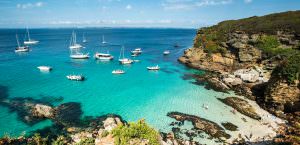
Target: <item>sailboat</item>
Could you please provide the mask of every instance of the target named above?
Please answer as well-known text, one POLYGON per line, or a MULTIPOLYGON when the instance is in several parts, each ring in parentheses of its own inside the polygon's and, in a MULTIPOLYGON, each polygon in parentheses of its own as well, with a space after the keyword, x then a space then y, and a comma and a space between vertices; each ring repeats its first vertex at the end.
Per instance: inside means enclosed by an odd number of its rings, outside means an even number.
POLYGON ((27 27, 27 34, 28 40, 26 41, 24 41, 25 46, 26 45, 36 44, 40 41, 34 40, 33 41, 30 37, 29 29, 27 27))
POLYGON ((120 52, 119 61, 121 64, 130 64, 134 62, 133 60, 126 58, 125 59, 124 53, 125 49, 123 45, 120 52))
POLYGON ((113 59, 113 57, 109 52, 108 50, 107 53, 103 53, 102 51, 102 53, 96 52, 94 56, 96 59, 103 60, 107 60, 108 61, 113 59))
POLYGON ((77 49, 82 48, 82 45, 78 44, 77 45, 76 38, 76 34, 73 30, 71 37, 70 44, 69 48, 72 49, 77 49))
POLYGON ((88 41, 86 39, 84 33, 83 34, 83 38, 82 42, 85 43, 88 41))
POLYGON ((78 51, 80 50, 77 49, 73 50, 75 49, 71 49, 71 53, 70 57, 73 59, 88 59, 89 57, 89 53, 83 53, 78 51))
POLYGON ((29 47, 27 46, 20 46, 19 39, 18 40, 18 36, 16 33, 16 38, 18 46, 18 47, 15 48, 15 52, 28 52, 29 51, 29 47))
POLYGON ((104 38, 104 35, 102 35, 102 44, 107 44, 107 43, 104 38))

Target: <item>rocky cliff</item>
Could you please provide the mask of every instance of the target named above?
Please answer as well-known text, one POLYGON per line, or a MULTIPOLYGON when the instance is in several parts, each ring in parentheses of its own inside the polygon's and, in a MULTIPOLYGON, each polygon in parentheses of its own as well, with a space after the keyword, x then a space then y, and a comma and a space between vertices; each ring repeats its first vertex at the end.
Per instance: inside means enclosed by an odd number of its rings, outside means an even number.
POLYGON ((217 78, 223 85, 225 84, 224 88, 230 88, 234 90, 238 93, 258 102, 261 106, 280 117, 286 117, 288 113, 297 114, 300 110, 300 87, 299 83, 300 65, 300 11, 287 12, 268 15, 260 17, 251 17, 246 19, 225 21, 213 26, 199 29, 194 40, 194 47, 185 50, 184 55, 177 60, 191 67, 212 72, 213 76, 209 74, 204 77, 208 80, 210 76, 215 79, 217 73, 217 78))

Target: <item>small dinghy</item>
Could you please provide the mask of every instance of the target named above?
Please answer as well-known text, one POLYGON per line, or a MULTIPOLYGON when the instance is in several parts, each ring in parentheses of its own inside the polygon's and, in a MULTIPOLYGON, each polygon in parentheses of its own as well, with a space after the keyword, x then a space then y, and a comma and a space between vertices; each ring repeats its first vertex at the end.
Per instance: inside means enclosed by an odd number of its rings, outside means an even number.
POLYGON ((52 69, 52 67, 48 66, 38 66, 37 68, 41 71, 51 71, 52 69))
POLYGON ((137 55, 142 53, 142 52, 141 48, 137 48, 132 51, 131 52, 132 54, 136 54, 137 55))
POLYGON ((130 56, 134 57, 137 57, 139 55, 135 53, 130 56))
POLYGON ((112 74, 124 74, 126 72, 124 71, 119 69, 118 70, 114 70, 113 69, 112 74))
POLYGON ((155 66, 147 67, 148 70, 159 70, 161 68, 157 65, 155 66))
POLYGON ((75 81, 82 81, 86 78, 82 75, 67 75, 67 77, 66 75, 67 79, 75 81))
POLYGON ((166 50, 162 53, 165 55, 169 55, 170 53, 170 51, 168 50, 166 50))

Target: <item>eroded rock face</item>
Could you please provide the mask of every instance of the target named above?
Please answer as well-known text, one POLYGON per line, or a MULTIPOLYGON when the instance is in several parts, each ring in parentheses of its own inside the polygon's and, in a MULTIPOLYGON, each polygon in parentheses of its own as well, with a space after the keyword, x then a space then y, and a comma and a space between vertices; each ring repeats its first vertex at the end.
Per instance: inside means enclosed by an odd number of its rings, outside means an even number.
POLYGON ((103 121, 103 125, 105 130, 110 132, 112 130, 118 126, 118 123, 120 124, 121 124, 121 122, 119 118, 118 119, 113 118, 114 117, 111 117, 107 118, 107 119, 103 121), (117 119, 119 121, 117 122, 117 119))
POLYGON ((300 111, 300 90, 298 86, 298 83, 294 84, 288 84, 286 81, 278 79, 271 79, 269 82, 265 92, 264 99, 265 104, 267 108, 277 115, 281 115, 285 112, 295 112, 300 111))
POLYGON ((218 98, 218 99, 227 105, 228 105, 235 109, 239 112, 251 118, 258 120, 262 119, 261 118, 255 111, 255 110, 247 101, 240 98, 234 97, 228 97, 224 99, 218 98))
POLYGON ((211 121, 192 115, 190 115, 178 112, 170 112, 166 115, 177 120, 178 121, 191 121, 194 126, 195 129, 197 129, 201 130, 215 138, 226 138, 226 139, 230 138, 230 135, 226 133, 224 129, 217 124, 211 121))

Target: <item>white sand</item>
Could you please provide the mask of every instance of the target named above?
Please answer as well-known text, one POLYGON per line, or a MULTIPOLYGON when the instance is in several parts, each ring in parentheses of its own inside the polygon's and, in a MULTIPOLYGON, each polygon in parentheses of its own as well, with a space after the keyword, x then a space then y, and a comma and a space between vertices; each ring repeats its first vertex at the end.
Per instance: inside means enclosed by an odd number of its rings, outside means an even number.
POLYGON ((240 131, 234 131, 232 132, 228 131, 226 132, 232 135, 232 136, 228 141, 230 144, 234 139, 238 138, 239 134, 241 134, 242 138, 244 138, 246 141, 255 142, 270 140, 274 137, 276 136, 276 131, 281 123, 285 123, 285 121, 275 116, 264 110, 254 101, 253 101, 243 98, 244 99, 248 101, 250 105, 254 107, 256 111, 262 118, 260 121, 247 117, 246 116, 239 113, 236 113, 237 117, 244 117, 248 121, 240 124, 235 124, 239 127, 238 130, 240 131), (252 136, 251 138, 249 137, 252 136))

